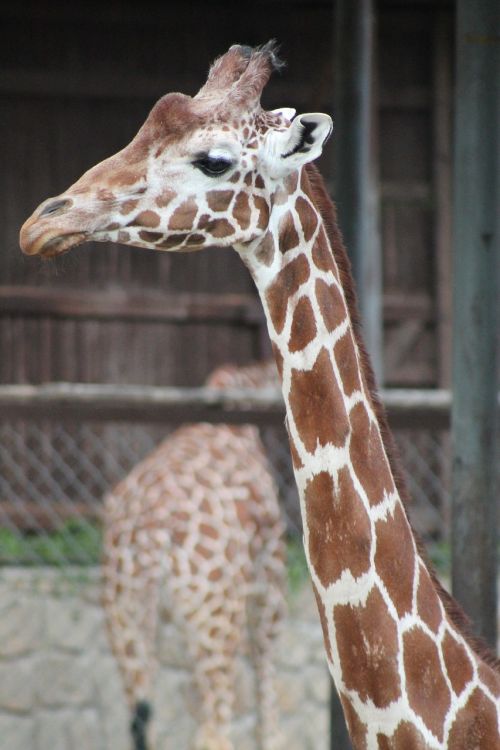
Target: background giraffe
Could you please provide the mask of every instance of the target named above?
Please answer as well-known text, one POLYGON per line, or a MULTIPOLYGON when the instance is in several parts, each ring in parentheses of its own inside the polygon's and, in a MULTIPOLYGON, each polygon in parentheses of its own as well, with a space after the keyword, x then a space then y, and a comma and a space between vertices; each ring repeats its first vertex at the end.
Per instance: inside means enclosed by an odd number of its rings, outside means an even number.
MULTIPOLYGON (((279 745, 278 717, 274 682, 273 643, 286 610, 284 595, 286 584, 285 551, 277 492, 256 427, 204 424, 181 426, 143 460, 106 497, 104 511, 103 601, 111 646, 119 666, 132 716, 131 729, 136 750, 146 749, 146 727, 156 663, 155 642, 161 589, 166 588, 168 611, 185 638, 197 690, 196 717, 199 727, 194 748, 201 750, 220 750, 233 747, 228 739, 235 688, 235 658, 248 640, 256 677, 259 739, 263 750, 271 750, 279 745)), ((231 387, 263 387, 277 384, 275 365, 269 362, 238 368, 229 366, 218 368, 210 377, 206 385, 220 389, 231 387)))
POLYGON ((260 106, 260 94, 277 62, 272 44, 256 50, 235 46, 213 65, 206 83, 194 98, 172 93, 158 102, 134 140, 124 150, 93 168, 64 194, 41 205, 20 231, 24 252, 50 257, 88 239, 109 240, 161 250, 199 249, 215 244, 234 247, 250 270, 263 304, 282 384, 295 475, 301 498, 305 547, 321 619, 329 667, 340 695, 354 747, 358 750, 424 748, 497 750, 500 745, 500 676, 498 662, 470 635, 462 613, 433 576, 411 531, 403 504, 405 492, 383 410, 374 389, 373 375, 361 338, 349 264, 336 223, 335 211, 317 171, 308 164, 319 156, 332 128, 330 117, 319 113, 294 116, 293 110, 266 112, 260 106))

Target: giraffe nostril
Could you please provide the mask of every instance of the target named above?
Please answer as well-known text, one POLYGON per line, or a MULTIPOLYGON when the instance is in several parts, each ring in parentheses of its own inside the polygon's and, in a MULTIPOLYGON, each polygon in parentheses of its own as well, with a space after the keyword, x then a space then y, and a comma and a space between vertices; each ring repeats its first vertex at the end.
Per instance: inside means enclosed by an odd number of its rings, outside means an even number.
POLYGON ((42 217, 48 216, 60 211, 63 209, 68 208, 72 205, 72 201, 69 199, 58 199, 46 205, 41 211, 39 216, 42 217))

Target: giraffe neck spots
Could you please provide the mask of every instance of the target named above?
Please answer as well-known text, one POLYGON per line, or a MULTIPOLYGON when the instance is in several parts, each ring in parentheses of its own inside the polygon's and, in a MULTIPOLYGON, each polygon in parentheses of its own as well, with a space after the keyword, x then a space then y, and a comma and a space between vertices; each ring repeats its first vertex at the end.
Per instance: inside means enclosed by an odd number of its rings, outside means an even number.
POLYGON ((329 665, 341 696, 355 750, 363 748, 464 748, 470 745, 446 744, 462 730, 480 738, 475 746, 492 750, 496 744, 481 744, 493 731, 494 702, 500 680, 485 664, 478 669, 475 654, 447 616, 427 568, 420 560, 406 514, 397 490, 367 383, 371 380, 366 374, 349 311, 350 290, 345 288, 346 266, 339 267, 329 239, 339 237, 332 216, 325 224, 304 174, 274 193, 270 227, 248 263, 264 303, 285 400, 292 458, 301 497, 305 545, 321 622, 329 665), (478 705, 485 720, 478 722, 470 716, 478 705))

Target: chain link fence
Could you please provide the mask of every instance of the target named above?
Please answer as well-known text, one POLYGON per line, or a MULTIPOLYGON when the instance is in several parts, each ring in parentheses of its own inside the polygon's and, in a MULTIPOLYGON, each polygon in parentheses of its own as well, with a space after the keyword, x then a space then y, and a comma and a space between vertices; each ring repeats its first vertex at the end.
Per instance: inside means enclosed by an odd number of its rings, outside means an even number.
MULTIPOLYGON (((127 712, 121 682, 107 642, 100 603, 99 562, 101 551, 100 517, 103 495, 176 426, 117 422, 79 422, 19 419, 0 422, 0 748, 7 750, 126 750, 130 747, 127 712)), ((290 595, 290 618, 277 652, 280 709, 289 750, 327 750, 329 682, 324 664, 321 633, 308 586, 296 587, 297 550, 302 529, 285 427, 266 426, 260 430, 277 482, 291 542, 291 568, 295 567, 295 590, 290 595)), ((414 527, 442 548, 447 536, 449 453, 447 432, 422 429, 398 429, 396 436, 414 501, 411 510, 414 527)), ((191 699, 190 671, 179 636, 169 619, 164 617, 158 636, 159 670, 156 693, 157 719, 153 728, 154 750, 187 750, 195 729, 188 707, 191 699)), ((253 701, 251 669, 245 659, 240 659, 233 736, 237 750, 255 750, 255 707, 253 701)))
MULTIPOLYGON (((175 426, 166 427, 136 424, 27 422, 23 421, 0 422, 0 531, 5 537, 0 549, 0 563, 23 564, 49 562, 53 564, 79 563, 86 564, 96 563, 97 548, 90 552, 79 545, 77 531, 86 524, 95 523, 98 528, 103 496, 163 439, 174 430, 175 426), (57 533, 73 545, 68 558, 62 553, 49 560, 36 553, 36 544, 18 546, 25 551, 16 558, 15 545, 5 546, 6 532, 20 539, 24 536, 37 537, 43 549, 43 538, 57 533)), ((449 499, 449 441, 446 430, 432 431, 424 429, 398 429, 395 434, 412 500, 410 511, 414 527, 426 540, 441 541, 446 540, 449 499)), ((260 429, 278 488, 289 534, 293 537, 301 534, 300 512, 285 428, 271 426, 260 429)))

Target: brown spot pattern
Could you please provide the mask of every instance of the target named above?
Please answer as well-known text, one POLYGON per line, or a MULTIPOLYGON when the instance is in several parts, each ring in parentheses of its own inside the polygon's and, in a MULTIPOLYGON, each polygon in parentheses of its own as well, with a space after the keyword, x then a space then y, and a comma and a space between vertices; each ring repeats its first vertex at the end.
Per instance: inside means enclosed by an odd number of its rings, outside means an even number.
POLYGON ((114 186, 125 186, 134 184, 144 177, 144 170, 135 170, 126 168, 115 172, 110 169, 108 176, 109 183, 114 186))
POLYGON ((350 448, 350 454, 352 465, 357 476, 364 488, 371 506, 382 502, 385 493, 389 494, 394 491, 394 484, 380 435, 370 420, 365 407, 362 403, 357 403, 350 412, 350 418, 352 429, 352 436, 350 448))
POLYGON ((211 211, 218 212, 226 211, 234 195, 234 190, 212 190, 207 192, 206 197, 207 203, 211 211))
POLYGON ((420 731, 408 721, 404 721, 399 724, 395 732, 390 738, 387 735, 377 734, 378 750, 427 750, 428 746, 426 741, 420 731))
POLYGON ((160 232, 148 231, 144 230, 139 232, 140 239, 146 242, 156 242, 161 239, 164 235, 160 232))
POLYGON ((294 468, 297 469, 302 468, 303 464, 298 452, 295 444, 291 436, 288 435, 292 460, 294 468))
POLYGON ((268 231, 265 235, 263 239, 260 243, 255 253, 257 260, 267 266, 271 265, 273 261, 275 253, 275 242, 272 233, 268 231))
POLYGON ((281 253, 284 253, 297 247, 299 243, 299 237, 295 227, 294 219, 290 211, 287 211, 280 219, 278 231, 279 239, 279 245, 281 253))
POLYGON ((458 696, 473 677, 473 669, 465 648, 462 644, 458 643, 450 633, 446 632, 445 636, 442 643, 442 652, 448 676, 454 691, 458 696))
POLYGON ((318 234, 317 240, 314 244, 312 251, 312 255, 313 261, 317 268, 326 272, 332 272, 337 279, 338 277, 337 268, 331 251, 329 248, 324 229, 322 227, 318 234))
POLYGON ((141 212, 135 217, 134 222, 135 224, 146 227, 154 228, 158 226, 160 222, 160 218, 157 213, 151 210, 146 210, 141 212))
POLYGON ((363 701, 370 698, 378 708, 383 708, 399 698, 401 690, 397 659, 397 628, 378 589, 374 588, 367 598, 365 606, 337 605, 333 611, 343 678, 347 688, 355 690, 363 701))
POLYGON ((157 247, 163 249, 170 249, 178 246, 189 236, 186 234, 173 234, 166 238, 161 242, 157 243, 157 247))
POLYGON ((218 239, 227 237, 234 234, 234 229, 232 225, 225 219, 222 218, 215 221, 213 225, 210 229, 210 233, 213 237, 218 239))
POLYGON ((316 450, 318 443, 322 446, 329 444, 336 446, 343 446, 349 431, 349 421, 342 395, 327 350, 322 348, 311 370, 306 371, 292 370, 290 392, 289 396, 290 406, 297 429, 307 451, 311 454, 316 450))
POLYGON ((281 333, 285 322, 288 300, 291 295, 295 294, 301 285, 306 282, 309 276, 309 265, 305 256, 301 254, 280 270, 275 279, 266 292, 266 299, 273 324, 277 333, 281 333))
POLYGON ((277 206, 285 204, 289 200, 289 195, 286 191, 282 186, 278 186, 272 195, 272 202, 273 206, 277 206))
POLYGON ((342 694, 340 697, 349 734, 349 735, 356 750, 366 750, 366 735, 367 731, 366 726, 362 723, 351 702, 346 695, 342 694))
POLYGON ((261 175, 259 174, 257 174, 255 181, 255 187, 259 189, 264 189, 265 185, 264 181, 261 175))
POLYGON ((314 208, 310 202, 299 196, 296 202, 296 210, 300 218, 305 241, 308 242, 312 237, 316 229, 318 222, 318 216, 314 208))
POLYGON ((275 358, 278 374, 281 382, 283 378, 283 357, 279 349, 273 341, 272 345, 273 353, 275 358))
POLYGON ((313 581, 312 586, 318 610, 322 629, 326 653, 328 659, 332 664, 333 660, 327 620, 324 606, 319 593, 313 581))
POLYGON ((308 482, 305 491, 306 516, 309 533, 309 554, 311 562, 323 586, 327 586, 337 580, 344 571, 348 569, 355 578, 366 572, 370 565, 371 530, 368 515, 353 485, 352 480, 347 469, 343 468, 338 473, 338 493, 336 493, 331 475, 326 472, 319 473, 308 482))
POLYGON ((156 205, 161 208, 167 206, 172 200, 176 196, 175 192, 169 189, 165 189, 155 200, 156 205))
POLYGON ((410 706, 421 717, 425 724, 441 742, 443 738, 443 726, 445 718, 450 706, 451 698, 449 689, 442 673, 437 646, 431 638, 420 628, 415 627, 403 634, 403 656, 405 672, 407 680, 407 693, 410 706))
POLYGON ((442 620, 439 598, 432 583, 429 573, 422 564, 420 568, 419 584, 417 594, 417 611, 420 618, 433 632, 437 633, 442 620))
POLYGON ((298 180, 298 172, 294 171, 286 177, 284 182, 286 190, 289 194, 293 194, 297 190, 298 180))
POLYGON ((344 392, 346 396, 350 396, 356 391, 362 391, 362 386, 359 366, 352 334, 351 330, 347 329, 343 336, 336 343, 334 349, 334 356, 338 366, 342 381, 344 392))
POLYGON ((297 303, 293 315, 290 338, 289 348, 290 352, 295 352, 304 349, 315 337, 317 332, 313 309, 308 297, 301 297, 297 303))
POLYGON ((394 515, 388 515, 386 519, 378 521, 376 525, 376 534, 377 542, 375 558, 375 566, 396 608, 399 617, 412 610, 413 585, 415 570, 415 555, 410 528, 404 512, 400 504, 397 504, 394 510, 394 515))
POLYGON ((489 689, 496 698, 500 698, 500 675, 495 671, 487 664, 480 664, 478 670, 479 677, 485 686, 489 688, 489 689))
POLYGON ((139 200, 128 200, 124 202, 120 208, 120 212, 122 215, 126 215, 136 208, 139 202, 139 200))
POLYGON ((130 236, 129 232, 124 231, 120 231, 118 234, 118 238, 117 238, 119 243, 125 243, 125 244, 130 241, 130 236))
POLYGON ((102 202, 106 202, 115 200, 115 195, 113 192, 106 188, 99 188, 97 191, 97 199, 102 202))
POLYGON ((257 227, 260 229, 264 229, 268 226, 269 220, 269 215, 270 211, 269 206, 267 202, 263 197, 259 196, 253 196, 253 200, 255 209, 259 212, 259 217, 257 221, 257 227))
POLYGON ((347 309, 343 298, 339 289, 336 284, 329 285, 321 279, 317 279, 315 287, 316 297, 327 331, 333 332, 345 319, 347 315, 347 309))
POLYGON ((472 693, 467 702, 458 712, 449 734, 448 744, 449 748, 464 748, 464 750, 491 750, 498 746, 498 726, 497 713, 494 705, 480 689, 476 688, 472 693))
POLYGON ((179 205, 172 214, 169 221, 169 229, 174 230, 188 230, 193 227, 193 223, 198 211, 198 207, 194 199, 190 198, 179 205))
POLYGON ((247 229, 250 224, 251 216, 250 206, 247 192, 241 191, 237 197, 233 209, 233 216, 236 220, 242 229, 247 229))

